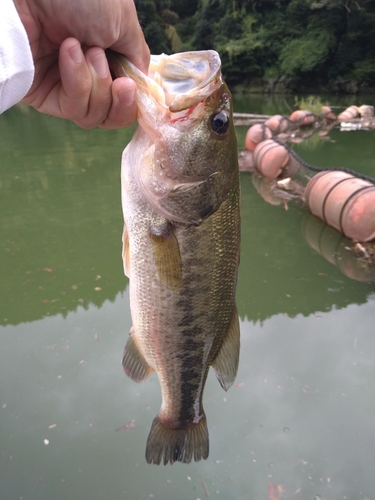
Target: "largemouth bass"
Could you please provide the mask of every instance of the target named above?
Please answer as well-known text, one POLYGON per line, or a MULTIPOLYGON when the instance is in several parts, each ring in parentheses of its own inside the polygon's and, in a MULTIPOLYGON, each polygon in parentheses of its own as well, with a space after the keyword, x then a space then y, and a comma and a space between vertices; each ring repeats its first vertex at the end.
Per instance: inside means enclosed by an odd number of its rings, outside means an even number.
POLYGON ((138 127, 122 158, 122 202, 124 218, 123 255, 125 273, 129 279, 130 303, 133 324, 125 348, 122 362, 125 373, 135 381, 142 382, 155 370, 160 381, 162 396, 161 407, 151 426, 146 448, 147 463, 189 462, 207 458, 209 453, 209 437, 202 401, 204 386, 211 365, 221 385, 226 390, 233 384, 237 372, 240 344, 239 323, 235 300, 240 237, 239 178, 236 139, 233 125, 230 93, 221 76, 221 63, 218 53, 208 51, 152 56, 148 77, 120 55, 108 55, 114 76, 128 75, 137 83, 138 127))

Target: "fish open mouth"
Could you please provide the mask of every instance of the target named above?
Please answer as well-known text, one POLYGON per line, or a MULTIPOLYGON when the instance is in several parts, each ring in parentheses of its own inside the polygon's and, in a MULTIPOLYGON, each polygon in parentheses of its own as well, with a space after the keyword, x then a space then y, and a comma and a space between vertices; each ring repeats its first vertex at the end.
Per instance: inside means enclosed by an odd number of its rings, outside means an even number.
MULTIPOLYGON (((190 115, 192 109, 214 92, 222 84, 221 71, 221 61, 218 53, 213 50, 179 53, 171 55, 162 54, 158 55, 152 55, 150 63, 148 75, 144 74, 122 55, 108 51, 107 55, 113 72, 116 77, 123 76, 128 76, 136 82, 139 92, 145 92, 154 99, 155 103, 172 113, 177 113, 188 110, 190 115)), ((173 119, 181 119, 178 115, 173 119)))
POLYGON ((180 53, 169 56, 163 54, 156 56, 151 56, 151 60, 149 70, 149 77, 157 83, 163 90, 165 98, 165 104, 172 113, 194 108, 198 103, 208 97, 215 90, 221 85, 221 63, 220 58, 217 52, 211 50, 209 51, 204 51, 180 53))

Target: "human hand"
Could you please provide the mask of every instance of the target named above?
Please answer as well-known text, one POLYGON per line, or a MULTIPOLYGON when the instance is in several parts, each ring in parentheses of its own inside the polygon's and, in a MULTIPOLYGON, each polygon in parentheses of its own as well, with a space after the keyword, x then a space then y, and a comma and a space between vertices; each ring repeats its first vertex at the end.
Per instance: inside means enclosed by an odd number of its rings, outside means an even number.
POLYGON ((131 79, 124 77, 112 80, 104 50, 110 48, 124 55, 142 71, 147 72, 150 53, 139 24, 133 0, 13 0, 28 36, 35 65, 35 74, 33 84, 23 101, 44 113, 71 120, 81 127, 89 129, 98 126, 104 129, 125 127, 136 120, 136 110, 135 97, 136 85, 131 79))

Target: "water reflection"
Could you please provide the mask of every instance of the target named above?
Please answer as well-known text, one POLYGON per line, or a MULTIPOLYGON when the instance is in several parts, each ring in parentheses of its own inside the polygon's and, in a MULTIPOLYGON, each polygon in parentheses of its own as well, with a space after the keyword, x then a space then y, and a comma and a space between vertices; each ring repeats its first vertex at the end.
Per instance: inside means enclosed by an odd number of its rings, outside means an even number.
POLYGON ((275 206, 284 206, 286 212, 291 205, 305 212, 302 224, 302 232, 308 244, 329 262, 337 266, 345 276, 358 281, 373 282, 375 278, 375 260, 374 256, 375 248, 374 242, 360 243, 350 240, 338 231, 310 213, 307 209, 304 202, 304 187, 302 183, 294 180, 286 179, 288 186, 287 191, 279 187, 284 181, 263 177, 254 173, 251 176, 253 186, 265 202, 275 206))
POLYGON ((63 318, 60 314, 22 325, 1 327, 1 458, 4 479, 0 487, 1 498, 57 499, 150 498, 171 500, 182 494, 189 498, 204 498, 205 486, 211 497, 229 499, 267 498, 268 484, 283 485, 286 497, 309 498, 319 495, 325 498, 371 498, 374 484, 371 469, 374 457, 372 444, 374 404, 373 397, 373 300, 361 306, 353 304, 340 310, 291 318, 283 314, 276 315, 261 323, 241 322, 242 348, 240 368, 235 386, 224 395, 212 372, 207 383, 204 402, 210 424, 211 451, 209 461, 173 467, 149 467, 144 460, 144 443, 153 416, 161 402, 156 376, 138 386, 119 373, 124 334, 130 326, 128 317, 124 318, 129 299, 127 293, 117 296, 114 302, 105 301, 100 309, 92 305, 86 310, 80 307, 63 318), (122 432, 115 432, 116 428, 134 419, 134 426, 122 432))
POLYGON ((121 260, 121 235, 123 226, 120 199, 120 173, 119 166, 123 145, 131 138, 132 130, 126 130, 105 132, 97 130, 83 132, 72 124, 43 116, 32 111, 30 116, 24 118, 17 109, 13 109, 1 117, 0 150, 2 150, 0 176, 1 204, 1 252, 0 267, 3 295, 0 305, 0 322, 15 324, 40 318, 44 316, 76 309, 79 304, 87 307, 89 303, 101 305, 105 299, 113 300, 119 290, 124 290, 127 281, 123 274, 121 260))
POLYGON ((241 177, 242 199, 242 235, 243 239, 238 290, 238 304, 240 315, 254 321, 265 319, 279 313, 283 313, 293 317, 300 313, 306 316, 318 311, 328 311, 333 308, 342 308, 351 303, 365 303, 369 294, 375 289, 373 283, 357 283, 345 276, 311 248, 302 234, 304 226, 303 222, 306 212, 297 205, 291 204, 287 212, 283 205, 275 206, 268 204, 256 193, 249 174, 243 173, 241 177))
POLYGON ((311 247, 321 254, 327 261, 337 266, 345 276, 358 281, 371 282, 375 280, 375 267, 370 256, 366 256, 366 244, 356 244, 341 234, 340 232, 324 223, 319 219, 308 213, 303 221, 303 232, 307 241, 311 247), (358 251, 362 253, 361 257, 357 255, 358 251))
MULTIPOLYGON (((1 160, 1 211, 0 270, 2 278, 2 299, 0 303, 0 324, 16 324, 37 319, 60 312, 65 314, 81 305, 87 308, 90 303, 100 306, 105 299, 114 300, 116 294, 127 286, 127 280, 123 274, 121 256, 122 217, 120 203, 119 161, 124 143, 131 137, 131 131, 82 131, 68 123, 43 116, 33 112, 25 119, 16 108, 1 118, 2 130, 0 148, 4 153, 1 160), (23 136, 22 149, 19 140, 19 122, 23 136)), ((255 192, 249 175, 244 172, 241 176, 242 194, 242 251, 238 290, 239 314, 254 321, 261 320, 281 312, 292 316, 343 307, 350 303, 364 303, 373 288, 371 284, 355 284, 334 270, 308 246, 300 230, 305 212, 295 205, 286 213, 283 205, 271 207, 255 192)))
MULTIPOLYGON (((283 485, 285 498, 372 498, 374 487, 373 414, 374 284, 351 280, 310 246, 304 237, 305 213, 297 206, 270 206, 256 193, 249 174, 242 174, 242 250, 237 299, 241 321, 241 361, 235 386, 224 394, 212 372, 207 379, 204 403, 210 425, 211 454, 208 461, 170 467, 149 467, 144 460, 144 445, 151 422, 160 405, 160 387, 155 376, 142 385, 135 384, 121 373, 121 355, 130 325, 129 298, 121 260, 122 217, 120 204, 119 160, 127 132, 80 131, 74 125, 32 113, 27 117, 15 108, 0 117, 1 266, 0 335, 0 401, 1 467, 0 498, 97 500, 203 498, 206 488, 211 497, 232 500, 267 498, 268 485, 283 485), (134 419, 136 426, 117 433, 115 429, 134 419)), ((334 130, 330 132, 337 143, 299 154, 313 164, 340 164, 351 169, 361 147, 368 166, 370 148, 360 134, 358 148, 351 142, 354 156, 342 163, 348 151, 334 130)), ((344 141, 355 141, 348 133, 344 141)))

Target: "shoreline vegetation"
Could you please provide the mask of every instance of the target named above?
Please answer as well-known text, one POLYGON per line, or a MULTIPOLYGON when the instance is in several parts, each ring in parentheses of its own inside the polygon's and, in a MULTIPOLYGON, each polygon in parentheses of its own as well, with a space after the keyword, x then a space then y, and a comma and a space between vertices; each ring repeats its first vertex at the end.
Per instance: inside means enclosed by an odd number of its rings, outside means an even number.
POLYGON ((152 53, 156 54, 195 50, 215 49, 221 55, 224 78, 233 91, 242 93, 301 94, 317 93, 324 94, 375 94, 375 0, 175 0, 135 0, 139 19, 152 53))

